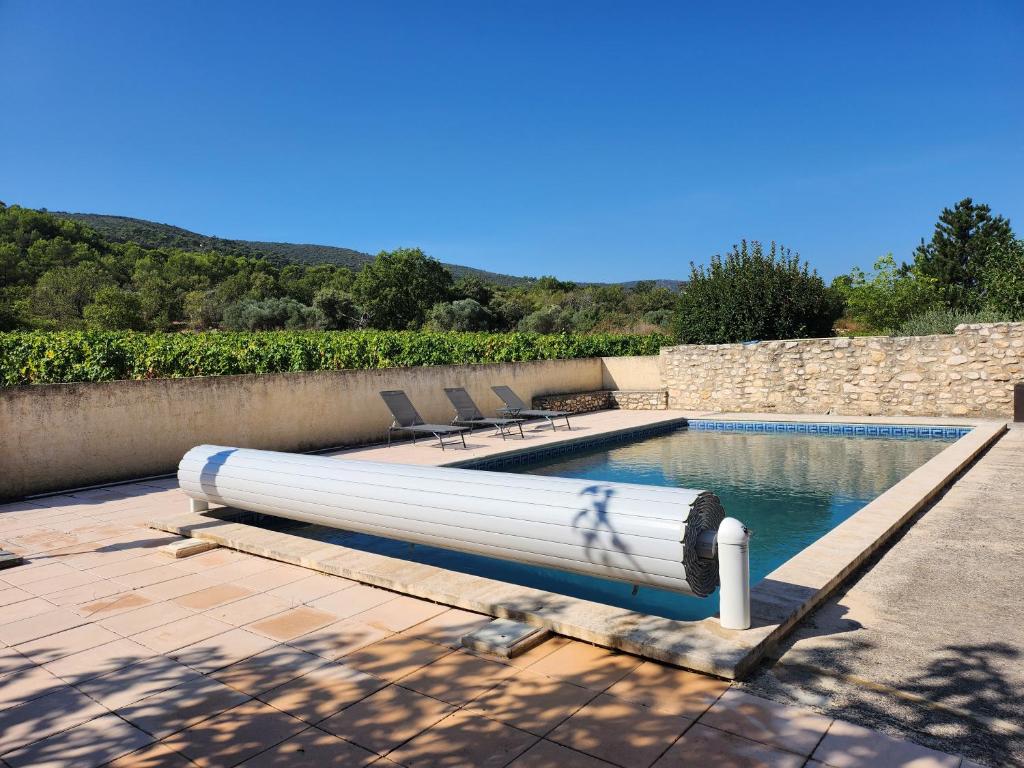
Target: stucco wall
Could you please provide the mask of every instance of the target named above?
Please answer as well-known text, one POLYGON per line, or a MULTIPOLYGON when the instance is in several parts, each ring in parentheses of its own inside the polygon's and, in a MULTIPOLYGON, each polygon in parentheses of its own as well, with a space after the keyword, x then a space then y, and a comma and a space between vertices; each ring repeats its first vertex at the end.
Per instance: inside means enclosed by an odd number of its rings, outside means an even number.
POLYGON ((832 413, 850 415, 966 416, 989 418, 1012 417, 1012 384, 1024 380, 1024 322, 958 326, 954 334, 917 337, 877 337, 814 339, 718 345, 689 345, 662 348, 659 365, 672 408, 744 412, 832 413))
POLYGON ((610 390, 653 390, 662 388, 661 375, 659 365, 659 355, 650 356, 622 357, 607 357, 601 358, 602 366, 602 384, 601 389, 610 390))
POLYGON ((376 370, 254 375, 27 386, 0 390, 0 499, 173 471, 184 452, 200 443, 296 451, 381 441, 391 420, 378 391, 404 388, 426 421, 449 423, 454 413, 441 388, 464 385, 483 411, 492 415, 500 403, 489 386, 507 383, 528 403, 535 395, 601 389, 603 368, 600 358, 466 366, 438 366, 376 370))

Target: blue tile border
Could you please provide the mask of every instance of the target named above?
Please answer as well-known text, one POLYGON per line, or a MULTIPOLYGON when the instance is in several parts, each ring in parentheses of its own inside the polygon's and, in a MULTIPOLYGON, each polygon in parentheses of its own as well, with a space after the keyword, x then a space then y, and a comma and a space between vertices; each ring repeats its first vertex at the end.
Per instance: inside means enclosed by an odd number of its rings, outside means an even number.
POLYGON ((728 421, 708 419, 680 419, 653 425, 521 452, 509 455, 482 458, 448 465, 468 469, 493 470, 528 464, 595 448, 632 442, 681 430, 739 432, 811 434, 826 436, 892 437, 907 439, 959 439, 974 428, 961 426, 897 425, 839 423, 742 421, 728 421))
POLYGON ((727 421, 708 419, 693 419, 688 422, 689 429, 708 431, 737 431, 767 433, 775 433, 782 432, 804 434, 880 437, 925 438, 958 439, 971 431, 973 427, 955 426, 904 425, 840 423, 791 422, 742 421, 727 421))

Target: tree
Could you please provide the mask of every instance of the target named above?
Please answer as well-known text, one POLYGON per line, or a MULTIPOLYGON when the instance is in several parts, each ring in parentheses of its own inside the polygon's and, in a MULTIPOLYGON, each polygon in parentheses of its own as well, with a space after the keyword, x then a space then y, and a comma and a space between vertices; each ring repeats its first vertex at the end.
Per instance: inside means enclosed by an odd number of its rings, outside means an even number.
POLYGON ((1013 239, 1004 247, 995 249, 988 254, 982 280, 985 299, 985 308, 1017 320, 1024 319, 1024 240, 1013 239))
POLYGON ((968 196, 951 208, 943 208, 931 240, 927 245, 923 240, 914 253, 915 264, 922 275, 933 278, 937 282, 946 304, 952 308, 976 310, 983 304, 982 281, 988 254, 1008 246, 1013 237, 1009 221, 1001 216, 992 216, 989 205, 976 204, 968 196))
POLYGON ((869 330, 884 332, 897 328, 909 318, 935 308, 941 305, 941 294, 934 279, 920 274, 915 266, 905 269, 898 267, 892 253, 878 259, 874 264, 874 272, 869 275, 856 267, 847 275, 838 276, 831 285, 843 297, 848 317, 864 325, 869 330))
POLYGON ((482 306, 486 307, 491 301, 494 296, 494 286, 486 283, 476 276, 467 276, 459 279, 454 283, 452 293, 455 297, 467 299, 472 299, 482 306))
POLYGON ((48 271, 41 276, 33 289, 30 300, 30 312, 45 325, 55 327, 78 327, 81 323, 83 310, 92 300, 101 287, 110 283, 110 279, 93 263, 85 262, 72 267, 59 267, 48 271))
POLYGON ((256 331, 285 329, 296 330, 310 327, 316 323, 316 314, 313 309, 289 298, 270 298, 261 300, 247 299, 227 307, 224 312, 224 324, 229 330, 242 331, 256 331))
POLYGON ((145 330, 145 322, 142 316, 141 300, 136 293, 113 286, 105 286, 97 291, 91 303, 85 307, 83 313, 87 326, 99 330, 145 330))
POLYGON ((486 331, 492 327, 494 319, 493 314, 472 297, 451 302, 439 303, 434 306, 428 314, 427 325, 431 330, 446 331, 486 331))
POLYGON ((355 278, 352 288, 353 297, 364 312, 369 325, 374 328, 395 330, 414 329, 421 326, 430 308, 448 298, 452 287, 452 275, 439 261, 428 257, 418 248, 382 252, 371 262, 365 265, 355 278))
POLYGON ((528 315, 521 320, 518 326, 519 331, 547 334, 573 331, 573 312, 557 305, 549 305, 528 315))
POLYGON ((313 308, 318 314, 318 322, 321 327, 327 330, 342 330, 357 327, 359 320, 359 312, 350 295, 336 288, 330 287, 324 287, 316 294, 313 300, 313 308))
POLYGON ((679 298, 674 323, 675 334, 682 343, 725 343, 752 340, 832 336, 834 323, 842 312, 841 299, 796 255, 772 243, 766 253, 760 242, 743 242, 724 257, 716 254, 707 268, 691 264, 691 279, 679 298))

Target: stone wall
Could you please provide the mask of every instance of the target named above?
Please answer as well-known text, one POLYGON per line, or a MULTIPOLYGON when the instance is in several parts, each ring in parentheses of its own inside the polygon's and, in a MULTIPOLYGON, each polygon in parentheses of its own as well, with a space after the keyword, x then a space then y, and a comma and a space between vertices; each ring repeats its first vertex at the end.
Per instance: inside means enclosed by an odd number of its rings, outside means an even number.
POLYGON ((667 406, 667 392, 663 390, 600 390, 596 391, 539 396, 533 397, 533 408, 538 409, 567 411, 573 413, 582 413, 610 409, 641 410, 665 410, 667 406))
POLYGON ((688 345, 662 348, 659 366, 671 408, 742 412, 815 413, 863 415, 963 416, 1006 419, 1012 416, 1012 383, 1024 381, 1024 323, 958 325, 954 334, 917 337, 871 337, 814 339, 717 345, 688 345))

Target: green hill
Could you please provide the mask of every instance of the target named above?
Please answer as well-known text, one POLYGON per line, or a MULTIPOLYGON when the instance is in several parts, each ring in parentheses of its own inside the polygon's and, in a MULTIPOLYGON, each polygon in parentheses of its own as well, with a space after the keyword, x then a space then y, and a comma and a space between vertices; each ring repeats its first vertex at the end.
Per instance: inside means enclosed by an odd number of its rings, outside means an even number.
MULTIPOLYGON (((58 212, 50 211, 50 215, 85 223, 113 242, 133 242, 145 247, 170 247, 193 251, 214 250, 233 255, 263 258, 280 265, 291 263, 317 264, 326 263, 357 269, 367 262, 373 260, 373 255, 343 247, 321 245, 225 239, 196 233, 176 226, 135 218, 103 214, 58 212)), ((527 285, 534 282, 534 278, 511 276, 454 264, 445 264, 455 277, 474 276, 488 282, 503 286, 527 285)))

